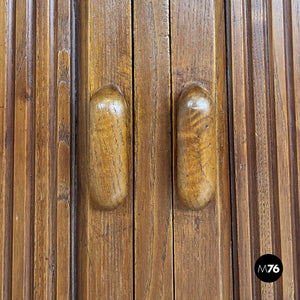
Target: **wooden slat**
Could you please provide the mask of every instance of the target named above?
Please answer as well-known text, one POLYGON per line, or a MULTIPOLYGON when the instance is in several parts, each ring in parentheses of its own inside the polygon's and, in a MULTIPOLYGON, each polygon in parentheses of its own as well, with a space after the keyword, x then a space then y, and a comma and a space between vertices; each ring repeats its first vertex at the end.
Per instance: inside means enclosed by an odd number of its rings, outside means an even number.
POLYGON ((12 211, 12 192, 13 170, 13 113, 14 71, 13 58, 14 54, 13 41, 13 34, 15 17, 14 10, 13 1, 1 1, 0 4, 0 89, 0 299, 7 299, 11 298, 11 251, 12 223, 11 217, 12 211))
POLYGON ((299 249, 297 238, 299 221, 294 209, 298 206, 297 186, 296 157, 295 116, 296 106, 294 97, 293 84, 294 72, 292 68, 292 37, 290 29, 291 13, 289 1, 273 0, 264 4, 260 1, 238 1, 233 0, 230 5, 231 27, 231 48, 232 71, 233 123, 235 176, 236 204, 237 247, 232 255, 237 255, 238 265, 237 271, 239 282, 235 285, 239 298, 256 299, 293 299, 297 293, 297 277, 296 266, 299 249), (258 280, 252 270, 257 258, 265 253, 271 253, 280 257, 283 263, 283 276, 275 283, 265 283, 258 280))
POLYGON ((169 1, 135 1, 134 8, 134 81, 135 120, 134 124, 135 140, 135 189, 134 194, 135 204, 134 208, 135 218, 135 299, 173 299, 173 268, 172 245, 172 206, 171 137, 170 65, 169 40, 169 1))
MULTIPOLYGON (((249 8, 248 15, 251 28, 251 35, 249 47, 251 52, 249 60, 252 64, 250 71, 251 89, 251 97, 256 100, 253 102, 252 131, 251 150, 254 154, 255 184, 250 192, 255 197, 251 200, 255 202, 255 220, 258 233, 255 238, 258 243, 258 251, 254 254, 255 260, 261 255, 268 253, 274 253, 275 250, 273 244, 274 240, 271 215, 273 207, 272 198, 273 194, 272 185, 270 142, 269 138, 270 130, 268 122, 268 114, 272 112, 269 103, 270 99, 268 78, 266 76, 268 65, 266 53, 267 49, 266 23, 266 13, 263 2, 258 0, 251 0, 249 8)), ((273 284, 260 282, 260 291, 262 299, 274 297, 274 288, 273 284)))
MULTIPOLYGON (((300 126, 300 62, 300 2, 297 0, 291 0, 291 8, 292 12, 291 17, 292 37, 293 65, 294 85, 295 115, 295 121, 296 133, 295 140, 297 151, 297 162, 298 188, 297 193, 298 199, 296 198, 294 203, 295 225, 295 236, 300 237, 300 178, 300 126)), ((300 272, 299 268, 295 268, 296 281, 296 285, 295 292, 299 294, 300 292, 300 272)), ((298 267, 300 263, 300 238, 296 240, 297 246, 296 260, 298 267)))
MULTIPOLYGON (((285 26, 287 26, 289 21, 284 16, 284 0, 274 0, 271 2, 270 13, 271 22, 269 30, 272 34, 272 39, 269 48, 269 60, 270 64, 269 77, 273 82, 274 92, 273 96, 275 107, 277 154, 278 197, 279 203, 280 246, 281 258, 284 267, 290 270, 283 272, 282 279, 282 288, 278 292, 282 299, 292 299, 295 294, 295 275, 294 270, 296 266, 294 263, 294 258, 295 240, 293 234, 293 203, 292 199, 293 195, 291 167, 294 162, 290 160, 291 156, 290 147, 290 143, 296 142, 290 139, 291 129, 291 116, 289 110, 289 102, 292 100, 289 97, 288 84, 287 80, 291 80, 287 76, 290 67, 287 62, 286 43, 290 37, 285 35, 285 26)), ((270 216, 274 219, 274 215, 270 216)))
POLYGON ((230 54, 232 58, 232 81, 233 113, 234 146, 235 174, 236 198, 244 200, 240 201, 236 201, 236 217, 238 225, 243 220, 244 226, 237 226, 237 249, 233 249, 233 253, 234 259, 236 251, 238 254, 238 268, 244 270, 240 277, 238 282, 234 283, 236 288, 239 284, 244 287, 240 289, 239 298, 244 299, 251 296, 253 287, 252 276, 253 273, 252 268, 253 264, 252 255, 251 231, 249 210, 250 202, 249 187, 251 183, 250 171, 250 167, 248 163, 248 159, 247 130, 248 125, 246 117, 247 107, 247 76, 243 67, 247 59, 247 47, 244 27, 246 26, 244 17, 245 9, 245 3, 242 1, 232 1, 231 3, 235 13, 232 17, 231 28, 231 34, 232 48, 230 54), (239 27, 242 30, 234 30, 239 27))
MULTIPOLYGON (((175 195, 174 206, 174 243, 175 299, 229 299, 231 295, 230 240, 230 210, 228 172, 227 125, 227 113, 225 79, 225 69, 226 63, 224 38, 225 40, 224 12, 223 1, 189 1, 171 0, 171 46, 173 111, 176 112, 178 98, 183 87, 194 81, 198 82, 207 90, 215 104, 216 114, 216 158, 217 162, 216 171, 217 179, 216 183, 217 189, 215 198, 203 210, 195 211, 189 210, 182 205, 178 196, 176 184, 176 169, 174 169, 174 191, 175 195)), ((173 120, 177 121, 173 112, 173 120)), ((174 123, 173 130, 177 127, 174 123)))
POLYGON ((71 108, 70 113, 71 125, 70 148, 70 156, 71 167, 70 182, 71 204, 71 220, 70 229, 71 233, 70 237, 71 241, 70 257, 71 261, 70 263, 71 281, 71 299, 77 299, 77 289, 76 285, 77 275, 77 204, 78 187, 77 176, 78 159, 77 150, 77 109, 78 105, 77 103, 78 95, 77 97, 78 85, 78 49, 77 45, 78 37, 78 13, 79 13, 77 0, 70 0, 71 10, 71 108))
POLYGON ((34 231, 34 297, 47 299, 52 297, 55 290, 53 286, 53 280, 55 264, 55 249, 53 237, 54 226, 55 226, 54 213, 55 207, 54 198, 55 200, 54 173, 54 151, 55 147, 54 132, 54 111, 55 107, 54 88, 54 67, 53 12, 53 1, 47 0, 48 1, 36 2, 36 25, 35 74, 36 78, 35 101, 35 206, 34 231))
POLYGON ((54 218, 55 200, 54 173, 54 121, 54 111, 55 107, 54 88, 54 70, 53 17, 53 1, 36 2, 36 35, 35 72, 36 78, 35 101, 35 195, 34 242, 34 296, 37 298, 51 299, 54 291, 53 282, 53 270, 55 267, 55 248, 53 238, 53 233, 55 221, 54 218))
POLYGON ((71 1, 59 0, 56 7, 57 17, 56 40, 56 65, 57 69, 56 88, 57 101, 56 120, 56 145, 57 157, 56 161, 57 175, 57 189, 56 191, 57 203, 56 209, 57 213, 56 245, 56 267, 57 271, 56 280, 56 293, 58 299, 70 299, 70 259, 71 243, 70 235, 71 215, 70 204, 71 200, 70 185, 71 163, 70 156, 71 116, 70 117, 71 109, 70 101, 71 94, 71 15, 71 1))
POLYGON ((79 180, 78 219, 78 297, 84 299, 131 299, 133 295, 133 226, 132 203, 132 158, 129 164, 129 189, 127 197, 119 207, 111 211, 102 211, 91 204, 88 195, 87 153, 86 124, 90 98, 98 88, 106 84, 114 84, 118 86, 123 94, 128 106, 129 116, 129 157, 132 157, 131 113, 132 107, 132 86, 131 19, 131 1, 127 0, 118 1, 104 0, 106 1, 92 0, 80 2, 80 69, 79 73, 80 91, 78 129, 79 180))
POLYGON ((12 299, 28 299, 32 297, 33 281, 33 254, 32 239, 33 233, 31 220, 34 217, 32 209, 34 196, 34 89, 33 66, 33 1, 30 0, 26 1, 16 1, 16 24, 15 47, 15 91, 14 138, 14 161, 13 216, 13 233, 12 268, 12 299))

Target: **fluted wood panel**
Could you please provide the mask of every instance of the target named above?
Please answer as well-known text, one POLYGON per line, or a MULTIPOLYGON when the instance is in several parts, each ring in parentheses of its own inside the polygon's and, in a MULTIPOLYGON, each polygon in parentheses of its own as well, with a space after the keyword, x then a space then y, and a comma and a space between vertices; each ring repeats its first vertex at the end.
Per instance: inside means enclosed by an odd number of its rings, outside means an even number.
POLYGON ((1 184, 0 221, 1 234, 0 241, 0 299, 26 299, 37 298, 48 299, 56 297, 63 299, 70 297, 70 196, 71 174, 70 163, 71 105, 70 101, 71 89, 70 61, 71 53, 71 1, 1 1, 0 23, 1 71, 0 79, 1 89, 1 124, 0 129, 1 173, 0 180, 1 184))
POLYGON ((232 0, 229 5, 230 23, 229 52, 231 63, 231 79, 229 87, 232 91, 232 126, 234 175, 235 204, 236 210, 232 212, 236 219, 237 238, 233 248, 235 271, 235 296, 242 299, 295 299, 299 293, 299 277, 297 263, 299 259, 299 183, 297 174, 299 170, 299 152, 297 156, 299 145, 299 91, 299 55, 297 51, 299 39, 299 2, 278 0, 266 1, 238 1, 232 0), (283 263, 283 275, 276 283, 265 283, 258 280, 252 270, 257 257, 267 253, 275 254, 280 257, 283 263))

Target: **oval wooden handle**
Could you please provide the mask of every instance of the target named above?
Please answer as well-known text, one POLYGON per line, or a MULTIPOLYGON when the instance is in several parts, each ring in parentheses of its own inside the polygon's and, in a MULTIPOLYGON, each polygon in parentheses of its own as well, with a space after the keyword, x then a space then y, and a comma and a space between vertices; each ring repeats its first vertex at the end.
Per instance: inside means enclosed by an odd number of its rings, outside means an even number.
POLYGON ((91 99, 89 106, 88 143, 88 170, 89 192, 91 201, 97 205, 100 209, 111 210, 118 206, 124 199, 127 195, 128 191, 128 123, 127 119, 128 115, 126 102, 119 89, 113 85, 107 85, 97 90, 91 99))
POLYGON ((178 193, 181 200, 189 209, 198 210, 207 205, 215 197, 216 181, 216 141, 215 106, 206 90, 202 88, 199 84, 193 83, 183 90, 179 99, 177 114, 177 182, 178 193))

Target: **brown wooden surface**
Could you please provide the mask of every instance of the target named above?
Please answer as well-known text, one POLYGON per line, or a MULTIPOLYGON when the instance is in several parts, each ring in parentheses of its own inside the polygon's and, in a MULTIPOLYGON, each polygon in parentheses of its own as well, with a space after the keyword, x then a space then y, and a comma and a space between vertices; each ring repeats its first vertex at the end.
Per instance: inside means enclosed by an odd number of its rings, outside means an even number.
MULTIPOLYGON (((298 299, 300 294, 300 205, 299 201, 300 143, 300 5, 298 0, 228 0, 228 51, 231 139, 232 146, 233 267, 235 282, 231 275, 229 187, 226 90, 225 85, 225 33, 223 1, 198 0, 144 1, 89 0, 80 2, 80 51, 79 86, 80 90, 78 132, 79 172, 78 243, 78 267, 77 290, 79 299, 231 299, 233 284, 235 299, 298 299), (128 105, 129 157, 128 195, 122 204, 113 211, 102 211, 90 204, 87 177, 87 114, 91 97, 98 88, 108 83, 119 86, 128 105), (207 205, 196 212, 186 208, 179 200, 176 161, 177 157, 176 136, 180 119, 176 118, 180 94, 191 82, 197 82, 207 91, 215 106, 216 154, 216 194, 207 205), (274 253, 282 259, 284 269, 282 277, 274 284, 263 283, 256 278, 253 271, 255 260, 264 253, 274 253), (172 204, 172 182, 175 196, 172 204), (131 29, 133 19, 134 39, 131 29)), ((71 81, 71 68, 77 58, 71 56, 71 1, 0 0, 0 299, 58 298, 67 299, 71 297, 71 234, 71 187, 75 165, 70 150, 75 137, 71 130, 71 94, 75 97, 75 88, 71 81)))
POLYGON ((165 0, 147 1, 134 1, 134 115, 135 153, 134 164, 135 168, 134 187, 135 249, 135 299, 173 299, 173 266, 172 243, 172 190, 171 143, 171 103, 170 90, 169 13, 169 2, 165 0))
MULTIPOLYGON (((56 162, 56 199, 56 237, 55 241, 56 245, 56 295, 57 299, 69 299, 71 295, 71 273, 70 264, 71 254, 71 201, 76 200, 71 198, 71 153, 70 149, 71 141, 71 51, 71 7, 72 1, 58 0, 55 7, 56 17, 56 24, 55 41, 56 47, 55 56, 56 78, 55 82, 56 106, 56 116, 55 121, 56 130, 55 134, 56 138, 56 151, 57 155, 56 162)), ((72 107, 74 104, 75 99, 73 99, 72 107)))
POLYGON ((97 90, 91 98, 89 105, 88 128, 88 171, 89 199, 98 209, 111 210, 121 204, 128 194, 128 160, 129 156, 128 137, 128 110, 125 99, 119 89, 113 85, 106 85, 97 90))
MULTIPOLYGON (((215 105, 216 127, 216 155, 217 166, 216 171, 217 185, 216 196, 206 207, 199 211, 193 211, 184 207, 180 202, 176 185, 176 169, 174 169, 174 190, 175 194, 174 205, 174 235, 175 299, 229 299, 231 295, 230 240, 230 211, 228 174, 227 104, 225 82, 225 69, 226 65, 225 48, 225 41, 224 10, 223 1, 188 1, 171 0, 171 8, 172 90, 173 108, 177 106, 179 95, 184 87, 195 81, 200 83, 202 87, 208 91, 215 105)), ((174 112, 172 120, 176 120, 174 112)), ((176 146, 173 152, 176 153, 176 146)))
POLYGON ((0 4, 0 299, 7 299, 11 297, 11 256, 12 258, 11 250, 12 226, 11 228, 12 206, 13 160, 13 112, 14 108, 13 104, 14 90, 14 62, 13 58, 14 44, 13 34, 14 30, 14 10, 13 1, 1 1, 0 4))
POLYGON ((12 299, 19 299, 28 298, 32 295, 33 289, 33 224, 34 216, 33 212, 34 200, 34 106, 33 98, 34 96, 33 59, 33 2, 29 0, 27 1, 15 1, 15 8, 16 12, 15 19, 15 85, 14 138, 14 166, 13 170, 14 174, 13 189, 13 222, 11 225, 13 229, 12 250, 12 299))
POLYGON ((35 172, 34 225, 34 288, 33 293, 35 298, 52 298, 53 292, 53 276, 52 267, 54 267, 55 247, 53 238, 53 234, 55 223, 55 216, 54 212, 56 203, 54 203, 55 195, 54 179, 56 175, 54 166, 55 164, 53 153, 55 140, 54 130, 55 130, 54 116, 55 102, 54 54, 53 33, 54 35, 53 10, 53 1, 48 0, 36 2, 36 31, 35 35, 36 39, 35 50, 35 148, 35 172))
POLYGON ((238 280, 235 284, 236 296, 242 299, 296 299, 299 295, 299 277, 297 269, 297 261, 299 257, 299 187, 297 181, 297 146, 297 135, 299 144, 299 129, 294 124, 300 120, 295 119, 296 108, 299 103, 299 76, 299 54, 291 48, 299 42, 299 3, 293 6, 293 20, 291 16, 291 1, 272 0, 266 4, 259 1, 233 1, 230 6, 231 28, 232 89, 233 107, 232 113, 234 145, 235 191, 237 238, 237 248, 233 249, 233 255, 237 260, 237 274, 238 280), (258 256, 271 252, 280 257, 283 264, 283 275, 276 283, 264 283, 255 278, 253 266, 258 256))
POLYGON ((0 299, 25 299, 38 298, 47 299, 55 297, 66 299, 70 294, 70 119, 70 1, 59 2, 49 1, 38 2, 28 1, 1 1, 1 34, 0 39, 1 53, 0 57, 1 61, 1 128, 0 134, 1 168, 1 177, 0 228, 2 232, 0 240, 0 299))
POLYGON ((79 159, 78 232, 78 298, 83 299, 131 299, 133 295, 133 219, 132 208, 133 204, 132 193, 132 141, 131 128, 132 94, 131 9, 131 1, 127 0, 118 1, 104 0, 106 1, 92 0, 80 2, 80 46, 79 89, 80 93, 78 111, 78 155, 79 159), (95 93, 97 89, 108 84, 113 84, 119 87, 124 96, 128 107, 129 135, 129 173, 128 196, 119 207, 111 211, 102 211, 92 205, 88 195, 87 168, 87 115, 91 96, 95 93))
POLYGON ((294 231, 294 238, 296 238, 296 245, 297 249, 296 256, 296 265, 294 266, 296 283, 295 286, 295 292, 300 294, 300 270, 299 266, 300 262, 300 178, 300 118, 300 3, 296 0, 291 0, 291 14, 290 27, 288 27, 293 29, 289 30, 291 37, 290 42, 292 43, 291 50, 293 54, 292 58, 293 58, 292 64, 290 68, 293 70, 293 76, 291 76, 289 80, 293 80, 292 85, 294 89, 294 94, 291 94, 294 98, 295 103, 293 108, 295 113, 295 130, 293 140, 294 147, 296 147, 294 155, 296 155, 297 159, 297 165, 293 163, 294 171, 297 176, 294 176, 294 180, 298 185, 295 190, 294 205, 293 209, 294 213, 295 230, 294 231))
POLYGON ((193 83, 185 88, 180 95, 177 106, 176 126, 176 146, 177 150, 176 159, 177 184, 178 196, 184 205, 189 209, 196 210, 203 209, 209 202, 213 200, 216 194, 216 131, 215 106, 209 94, 200 85, 193 83))

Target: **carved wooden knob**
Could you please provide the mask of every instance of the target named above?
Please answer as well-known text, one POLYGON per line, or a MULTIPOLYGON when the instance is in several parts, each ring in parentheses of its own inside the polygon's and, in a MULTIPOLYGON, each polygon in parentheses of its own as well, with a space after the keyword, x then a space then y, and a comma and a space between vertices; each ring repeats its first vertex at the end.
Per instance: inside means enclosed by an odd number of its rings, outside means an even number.
POLYGON ((89 107, 88 142, 88 175, 90 199, 101 209, 110 210, 118 206, 124 199, 127 196, 128 190, 128 117, 127 106, 124 98, 119 89, 113 85, 107 85, 97 90, 91 99, 89 107))
POLYGON ((189 209, 198 210, 207 205, 215 197, 216 181, 216 145, 215 106, 206 90, 202 88, 199 84, 193 83, 183 90, 179 99, 177 115, 177 187, 179 196, 181 200, 189 209))

